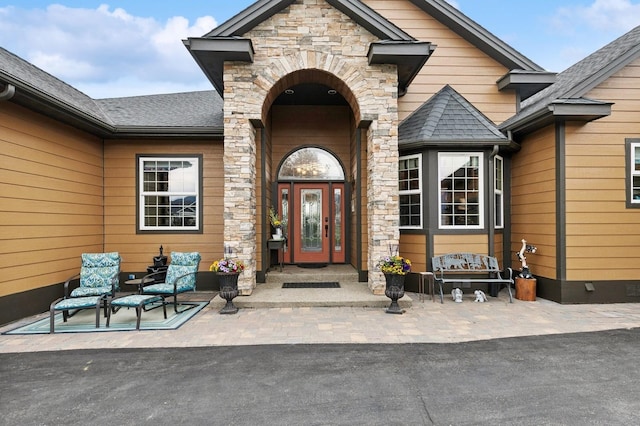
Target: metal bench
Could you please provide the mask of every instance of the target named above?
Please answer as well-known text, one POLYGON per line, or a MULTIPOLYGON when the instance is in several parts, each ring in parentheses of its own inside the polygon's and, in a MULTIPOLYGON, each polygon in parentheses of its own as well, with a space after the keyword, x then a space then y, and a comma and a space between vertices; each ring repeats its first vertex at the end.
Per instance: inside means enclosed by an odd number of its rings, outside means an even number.
POLYGON ((503 278, 496 258, 486 255, 471 253, 450 253, 448 254, 432 257, 432 267, 434 275, 434 280, 439 284, 440 298, 441 303, 443 303, 443 285, 447 283, 486 283, 498 285, 502 284, 506 284, 508 290, 510 303, 513 303, 511 287, 514 283, 513 276, 513 270, 508 267, 505 271, 509 277, 503 278))

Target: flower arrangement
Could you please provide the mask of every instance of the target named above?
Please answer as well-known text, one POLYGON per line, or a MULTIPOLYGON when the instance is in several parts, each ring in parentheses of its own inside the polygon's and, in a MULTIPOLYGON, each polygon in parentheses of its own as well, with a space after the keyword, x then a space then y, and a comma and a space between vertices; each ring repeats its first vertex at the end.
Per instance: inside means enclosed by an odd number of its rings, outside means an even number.
POLYGON ((275 228, 280 228, 284 225, 283 221, 279 216, 276 211, 272 206, 269 211, 269 216, 271 225, 275 228))
POLYGON ((210 271, 224 273, 241 273, 245 267, 244 263, 240 260, 226 258, 222 258, 222 259, 214 261, 211 265, 209 269, 210 271))
POLYGON ((381 259, 380 260, 377 265, 381 272, 388 274, 405 275, 410 272, 411 266, 411 261, 405 258, 398 255, 394 255, 392 256, 387 256, 381 259))

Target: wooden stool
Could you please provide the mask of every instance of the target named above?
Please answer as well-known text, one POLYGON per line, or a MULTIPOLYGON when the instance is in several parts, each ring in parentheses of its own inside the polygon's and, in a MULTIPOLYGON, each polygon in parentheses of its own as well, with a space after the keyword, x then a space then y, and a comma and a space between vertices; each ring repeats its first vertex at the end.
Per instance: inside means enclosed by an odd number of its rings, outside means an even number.
POLYGON ((122 307, 135 308, 137 317, 136 330, 140 330, 140 324, 143 307, 150 303, 161 301, 165 319, 167 318, 166 305, 161 296, 133 294, 110 300, 108 303, 108 313, 106 327, 109 327, 111 314, 113 306, 122 307))

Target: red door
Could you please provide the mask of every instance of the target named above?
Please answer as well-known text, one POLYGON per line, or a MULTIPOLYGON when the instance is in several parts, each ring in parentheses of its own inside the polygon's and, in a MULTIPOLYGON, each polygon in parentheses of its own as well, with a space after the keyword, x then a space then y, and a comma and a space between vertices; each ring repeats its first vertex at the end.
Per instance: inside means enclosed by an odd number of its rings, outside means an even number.
MULTIPOLYGON (((344 183, 293 183, 293 204, 284 203, 290 207, 288 218, 288 232, 289 246, 288 251, 285 255, 285 261, 292 263, 344 263, 346 250, 344 237, 345 233, 344 218, 344 183)), ((281 207, 283 194, 288 194, 289 185, 282 185, 280 191, 281 207)))

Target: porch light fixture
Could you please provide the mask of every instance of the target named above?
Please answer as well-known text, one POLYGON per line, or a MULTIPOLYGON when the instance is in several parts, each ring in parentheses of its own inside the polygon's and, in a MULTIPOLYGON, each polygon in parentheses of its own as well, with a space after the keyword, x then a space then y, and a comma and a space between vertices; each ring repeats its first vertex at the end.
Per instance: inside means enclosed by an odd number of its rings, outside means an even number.
POLYGON ((287 89, 283 92, 288 95, 292 95, 296 92, 292 89, 287 89))
POLYGON ((337 91, 334 89, 329 89, 327 93, 330 95, 332 95, 332 96, 337 94, 337 91))

